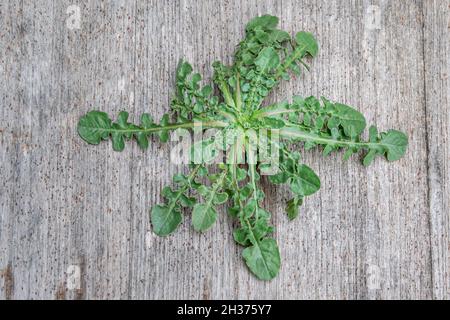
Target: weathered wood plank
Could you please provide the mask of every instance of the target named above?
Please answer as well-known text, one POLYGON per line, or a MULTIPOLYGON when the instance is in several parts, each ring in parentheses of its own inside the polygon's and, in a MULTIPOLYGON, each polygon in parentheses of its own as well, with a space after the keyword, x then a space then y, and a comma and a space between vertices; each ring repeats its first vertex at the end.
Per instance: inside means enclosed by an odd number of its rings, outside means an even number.
POLYGON ((121 108, 133 110, 132 94, 124 94, 121 89, 134 81, 123 75, 133 73, 135 54, 133 38, 135 24, 134 4, 127 1, 108 3, 93 1, 75 6, 69 1, 55 3, 50 1, 25 3, 13 1, 5 5, 2 17, 8 31, 5 36, 6 77, 7 81, 2 81, 2 95, 5 102, 2 119, 3 137, 2 158, 6 160, 5 175, 8 179, 2 193, 2 246, 7 245, 6 254, 1 257, 2 266, 10 265, 14 279, 13 298, 127 298, 129 259, 131 180, 130 166, 132 153, 112 153, 108 144, 95 148, 86 148, 76 135, 76 124, 81 113, 93 108, 116 112, 121 108))
POLYGON ((424 1, 424 36, 426 105, 427 115, 428 152, 428 172, 429 194, 432 263, 433 283, 433 297, 437 299, 450 299, 450 205, 449 201, 450 189, 450 149, 449 145, 450 129, 450 83, 449 79, 450 69, 450 2, 443 0, 424 1))
POLYGON ((424 124, 423 54, 421 50, 422 40, 421 1, 410 2, 386 1, 380 3, 381 25, 376 24, 376 12, 371 14, 368 7, 366 19, 373 19, 374 23, 367 22, 370 27, 365 30, 365 46, 363 50, 367 75, 361 86, 366 104, 365 109, 373 110, 371 121, 384 129, 392 128, 405 130, 409 137, 409 148, 406 157, 397 163, 380 162, 368 170, 368 206, 365 212, 361 234, 366 251, 364 255, 366 262, 375 266, 368 277, 373 277, 378 271, 381 277, 378 291, 376 280, 373 290, 368 286, 368 297, 414 299, 430 298, 431 276, 429 271, 430 265, 426 170, 426 132, 424 124))
MULTIPOLYGON (((434 183, 445 163, 443 177, 448 177, 448 167, 440 144, 428 144, 435 148, 428 161, 436 197, 431 199, 431 245, 430 239, 427 173, 427 127, 429 142, 433 130, 441 130, 443 143, 448 140, 448 124, 428 107, 426 127, 425 107, 422 2, 372 1, 211 1, 87 1, 80 5, 79 30, 71 1, 2 4, 0 26, 2 30, 0 51, 1 75, 1 123, 0 174, 5 183, 0 188, 0 298, 116 298, 206 298, 309 298, 426 298, 443 296, 448 292, 448 250, 444 245, 448 238, 448 182, 434 183), (80 141, 75 130, 79 116, 94 107, 114 115, 124 108, 136 119, 141 112, 149 112, 157 119, 168 110, 177 60, 185 57, 202 73, 210 78, 212 62, 216 60, 231 62, 234 47, 242 37, 245 23, 254 15, 270 13, 281 17, 281 26, 290 32, 305 30, 314 32, 321 46, 321 52, 313 62, 311 72, 282 85, 270 99, 286 99, 295 94, 324 96, 355 106, 383 130, 394 128, 406 131, 410 138, 410 150, 405 158, 391 165, 379 159, 370 169, 363 168, 355 158, 343 164, 338 154, 324 159, 318 151, 306 152, 303 159, 321 176, 322 190, 307 201, 298 220, 289 223, 283 212, 289 190, 265 185, 265 207, 271 211, 283 260, 280 276, 271 282, 259 282, 247 270, 240 256, 242 250, 233 242, 231 221, 223 209, 213 230, 201 235, 191 230, 189 214, 179 232, 167 238, 153 236, 148 219, 148 208, 162 200, 159 193, 176 172, 187 168, 169 162, 170 146, 155 142, 145 154, 131 143, 123 153, 112 152, 109 143, 91 147, 80 141)), ((428 88, 439 88, 441 96, 427 95, 427 104, 448 100, 447 82, 433 78, 432 71, 442 65, 442 57, 429 48, 432 60, 425 60, 428 88)), ((426 38, 429 43, 435 26, 445 37, 445 17, 436 14, 438 6, 425 7, 426 38)))

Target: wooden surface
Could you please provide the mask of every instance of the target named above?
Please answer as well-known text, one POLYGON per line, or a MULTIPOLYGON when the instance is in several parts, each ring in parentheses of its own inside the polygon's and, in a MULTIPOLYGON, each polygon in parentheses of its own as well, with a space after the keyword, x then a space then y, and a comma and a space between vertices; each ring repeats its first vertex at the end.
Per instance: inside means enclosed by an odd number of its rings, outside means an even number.
POLYGON ((0 286, 0 299, 214 299, 218 298, 267 299, 413 299, 450 298, 450 202, 450 137, 450 4, 449 0, 399 1, 368 0, 338 1, 295 0, 271 1, 129 1, 1 1, 0 8, 0 286), (242 37, 245 23, 254 16, 268 12, 281 17, 281 27, 292 33, 301 30, 314 32, 322 49, 312 64, 311 72, 280 86, 270 99, 277 100, 289 98, 294 94, 323 96, 358 107, 370 122, 384 130, 394 128, 407 132, 410 142, 407 156, 393 164, 379 159, 370 168, 363 168, 356 156, 346 163, 341 161, 341 153, 324 159, 317 150, 304 153, 304 160, 321 176, 322 190, 308 199, 297 220, 289 222, 282 210, 289 190, 265 184, 265 207, 271 211, 282 256, 280 276, 270 282, 260 282, 248 272, 240 255, 242 249, 233 242, 231 220, 222 209, 218 223, 207 233, 199 234, 191 229, 189 214, 178 232, 168 238, 158 238, 152 234, 148 219, 149 207, 161 201, 160 191, 174 173, 187 168, 169 164, 170 145, 154 143, 147 152, 141 152, 133 142, 121 153, 113 152, 109 143, 91 147, 82 142, 75 131, 78 118, 90 109, 101 109, 113 115, 126 108, 135 120, 141 112, 149 112, 157 119, 168 110, 178 58, 185 57, 209 79, 213 60, 231 61, 234 47, 242 37))

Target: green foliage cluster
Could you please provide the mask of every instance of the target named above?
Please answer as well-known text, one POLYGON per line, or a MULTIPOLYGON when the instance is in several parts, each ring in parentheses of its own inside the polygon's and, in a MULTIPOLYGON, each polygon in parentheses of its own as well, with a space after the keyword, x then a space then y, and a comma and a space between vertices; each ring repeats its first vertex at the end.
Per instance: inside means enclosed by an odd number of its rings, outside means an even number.
POLYGON ((267 129, 280 136, 281 140, 277 145, 279 156, 279 171, 269 177, 269 181, 275 184, 288 184, 293 196, 286 204, 286 212, 290 220, 296 218, 305 197, 313 194, 320 189, 320 179, 310 167, 302 163, 300 153, 288 147, 292 142, 303 141, 306 149, 321 146, 325 155, 343 149, 345 159, 360 151, 365 153, 363 164, 368 166, 377 155, 386 157, 388 161, 399 160, 405 153, 408 141, 404 133, 394 130, 379 133, 373 125, 369 129, 369 137, 367 141, 361 137, 367 125, 364 116, 352 107, 325 99, 294 97, 291 102, 283 102, 263 107, 263 101, 280 81, 290 79, 291 75, 300 75, 303 69, 309 69, 304 60, 307 56, 314 57, 318 54, 318 44, 310 33, 300 31, 293 37, 284 31, 277 29, 278 17, 264 15, 253 19, 246 25, 245 36, 236 49, 234 63, 228 66, 218 62, 213 63, 214 72, 213 84, 201 86, 202 79, 187 62, 181 60, 176 73, 176 92, 171 104, 171 114, 165 114, 159 124, 155 123, 148 114, 142 114, 139 126, 128 121, 128 113, 122 111, 114 123, 105 112, 92 111, 81 117, 78 126, 78 132, 85 141, 92 144, 111 138, 114 151, 122 151, 126 141, 134 138, 142 149, 147 149, 151 135, 157 135, 162 142, 168 141, 169 131, 181 128, 192 129, 200 124, 202 129, 215 128, 219 130, 218 136, 200 141, 201 146, 210 156, 202 156, 203 162, 192 161, 189 175, 178 174, 173 177, 173 182, 176 187, 163 189, 164 203, 153 206, 150 217, 154 232, 163 237, 176 230, 182 220, 183 208, 192 208, 192 223, 195 230, 203 233, 213 225, 217 217, 217 206, 229 202, 229 214, 236 219, 238 225, 233 234, 235 241, 245 248, 242 255, 248 267, 259 279, 270 280, 277 275, 281 262, 277 243, 271 236, 274 230, 270 223, 270 213, 261 206, 265 196, 260 186, 260 174, 266 164, 255 161, 249 161, 242 165, 238 159, 254 160, 258 147, 251 145, 251 130, 267 129), (216 166, 217 170, 210 170, 207 160, 226 148, 228 161, 216 166))

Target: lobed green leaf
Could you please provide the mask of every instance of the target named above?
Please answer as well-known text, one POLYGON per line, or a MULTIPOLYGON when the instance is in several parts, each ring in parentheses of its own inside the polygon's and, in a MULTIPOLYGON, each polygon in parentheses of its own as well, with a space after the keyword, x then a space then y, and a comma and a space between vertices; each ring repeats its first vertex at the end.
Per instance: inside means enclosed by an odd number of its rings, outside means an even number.
POLYGON ((280 268, 281 263, 279 251, 277 243, 274 239, 266 238, 261 241, 255 242, 252 246, 248 247, 244 250, 242 254, 248 267, 259 279, 264 280, 270 280, 274 278, 278 273, 280 268))
POLYGON ((217 216, 216 210, 212 206, 205 204, 201 204, 199 203, 194 206, 192 213, 192 220, 193 226, 195 230, 201 232, 205 231, 211 227, 215 223, 217 216))
POLYGON ((160 236, 165 236, 170 234, 175 231, 178 226, 181 222, 182 218, 179 208, 174 208, 172 209, 168 206, 161 205, 157 205, 152 208, 151 215, 151 222, 153 227, 153 231, 160 236))

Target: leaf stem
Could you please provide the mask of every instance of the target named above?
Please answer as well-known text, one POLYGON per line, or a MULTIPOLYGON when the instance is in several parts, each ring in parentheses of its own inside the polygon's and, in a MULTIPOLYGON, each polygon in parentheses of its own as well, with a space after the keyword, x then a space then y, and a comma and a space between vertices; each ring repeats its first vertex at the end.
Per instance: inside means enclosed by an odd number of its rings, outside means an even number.
POLYGON ((222 121, 204 121, 206 122, 198 121, 193 122, 179 123, 170 124, 163 126, 155 126, 150 128, 146 128, 138 127, 126 129, 110 127, 111 128, 95 128, 96 131, 101 132, 107 132, 111 133, 115 132, 120 133, 149 133, 156 132, 164 130, 175 130, 179 128, 192 128, 196 127, 213 128, 222 128, 226 127, 229 123, 222 121))
POLYGON ((225 103, 235 109, 236 107, 233 99, 229 89, 228 85, 225 81, 221 80, 223 81, 219 81, 218 85, 220 90, 223 94, 224 99, 225 103))
POLYGON ((343 140, 336 140, 329 136, 322 136, 315 133, 309 132, 301 128, 301 126, 289 126, 281 129, 277 129, 281 137, 288 138, 296 138, 306 142, 308 141, 313 142, 320 144, 327 145, 331 145, 343 147, 351 147, 356 146, 363 147, 371 149, 375 149, 382 150, 382 143, 362 142, 343 140))
POLYGON ((221 174, 217 181, 215 182, 207 202, 207 206, 210 207, 214 199, 214 197, 219 189, 220 188, 223 186, 224 180, 228 170, 226 169, 224 169, 221 174))
POLYGON ((236 74, 236 80, 235 97, 235 105, 238 112, 242 111, 241 110, 242 104, 241 92, 240 85, 240 76, 238 72, 236 74))
POLYGON ((256 160, 257 155, 256 153, 257 151, 252 148, 252 145, 250 141, 250 137, 246 136, 246 141, 247 157, 249 164, 250 178, 253 190, 253 199, 254 199, 256 203, 255 214, 255 218, 257 221, 258 217, 258 197, 256 183, 256 166, 257 158, 256 160))
POLYGON ((267 111, 263 109, 261 109, 254 113, 254 118, 256 119, 273 116, 273 115, 277 115, 282 114, 299 112, 301 110, 295 109, 287 109, 275 110, 271 110, 267 111))
POLYGON ((279 78, 289 67, 294 61, 298 59, 301 55, 305 53, 304 51, 307 47, 305 44, 304 46, 295 48, 294 50, 288 57, 283 64, 280 65, 278 69, 276 74, 276 78, 279 78))
POLYGON ((253 189, 253 197, 256 202, 255 213, 255 219, 258 220, 259 213, 258 210, 258 197, 256 185, 256 164, 249 164, 250 174, 251 181, 253 189))

